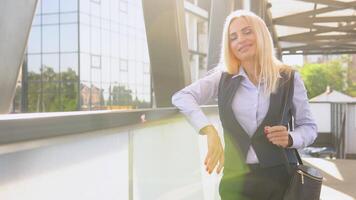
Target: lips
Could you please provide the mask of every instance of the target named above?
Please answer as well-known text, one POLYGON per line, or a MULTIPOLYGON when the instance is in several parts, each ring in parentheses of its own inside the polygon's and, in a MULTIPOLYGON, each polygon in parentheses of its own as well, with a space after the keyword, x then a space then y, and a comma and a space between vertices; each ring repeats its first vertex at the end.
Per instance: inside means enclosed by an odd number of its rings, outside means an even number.
POLYGON ((248 48, 252 45, 249 44, 247 45, 245 45, 239 48, 238 51, 241 52, 248 50, 248 48))

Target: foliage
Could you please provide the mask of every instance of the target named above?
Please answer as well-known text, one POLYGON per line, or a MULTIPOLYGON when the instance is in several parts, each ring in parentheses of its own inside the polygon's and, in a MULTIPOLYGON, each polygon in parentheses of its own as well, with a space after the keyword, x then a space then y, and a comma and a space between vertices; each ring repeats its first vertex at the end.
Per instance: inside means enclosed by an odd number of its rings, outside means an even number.
POLYGON ((343 67, 343 59, 338 59, 340 60, 336 60, 326 63, 306 64, 301 68, 299 70, 304 82, 306 88, 308 93, 308 98, 312 98, 325 92, 327 85, 332 89, 349 94, 350 88, 347 81, 347 75, 345 67, 343 67))

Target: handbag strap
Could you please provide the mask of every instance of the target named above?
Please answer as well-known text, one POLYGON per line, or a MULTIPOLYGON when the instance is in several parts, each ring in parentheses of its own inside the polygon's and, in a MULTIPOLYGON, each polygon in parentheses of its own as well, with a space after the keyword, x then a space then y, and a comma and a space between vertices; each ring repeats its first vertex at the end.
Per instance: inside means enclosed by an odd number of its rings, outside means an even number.
MULTIPOLYGON (((293 98, 293 93, 290 92, 292 86, 293 88, 294 86, 294 76, 295 72, 296 71, 292 70, 289 78, 287 84, 287 89, 284 101, 284 105, 282 114, 282 118, 280 124, 283 124, 283 120, 285 115, 287 111, 287 107, 288 103, 292 102, 293 98)), ((289 162, 285 148, 281 147, 280 148, 284 158, 284 164, 289 174, 292 175, 293 173, 291 166, 290 167, 289 162)), ((301 158, 297 149, 293 148, 294 151, 296 155, 299 165, 303 165, 301 158)), ((291 116, 289 123, 289 131, 292 131, 293 129, 293 123, 292 118, 291 116)))

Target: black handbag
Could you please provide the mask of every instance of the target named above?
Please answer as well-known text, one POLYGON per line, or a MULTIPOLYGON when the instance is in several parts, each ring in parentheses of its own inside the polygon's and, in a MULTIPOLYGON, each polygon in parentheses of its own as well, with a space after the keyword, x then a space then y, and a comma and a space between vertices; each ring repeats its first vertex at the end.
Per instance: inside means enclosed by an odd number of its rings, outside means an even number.
MULTIPOLYGON (((298 159, 299 165, 297 165, 296 169, 292 169, 292 167, 287 163, 289 169, 288 170, 292 178, 286 191, 284 195, 283 200, 320 200, 320 195, 323 177, 319 170, 313 167, 308 166, 304 165, 297 150, 295 150, 298 159)), ((285 157, 286 155, 284 151, 285 157)))
MULTIPOLYGON (((284 157, 284 163, 291 178, 290 182, 286 190, 284 195, 283 200, 320 200, 320 195, 323 177, 319 170, 313 167, 304 165, 300 156, 297 150, 295 148, 294 151, 298 161, 296 168, 292 168, 289 163, 287 155, 285 150, 281 147, 284 157)), ((285 105, 283 109, 281 124, 283 124, 283 119, 285 115, 287 104, 292 102, 293 93, 289 91, 294 85, 294 71, 291 72, 291 77, 288 82, 288 87, 285 98, 285 105)), ((289 125, 289 131, 293 130, 293 126, 291 117, 290 116, 289 125)))

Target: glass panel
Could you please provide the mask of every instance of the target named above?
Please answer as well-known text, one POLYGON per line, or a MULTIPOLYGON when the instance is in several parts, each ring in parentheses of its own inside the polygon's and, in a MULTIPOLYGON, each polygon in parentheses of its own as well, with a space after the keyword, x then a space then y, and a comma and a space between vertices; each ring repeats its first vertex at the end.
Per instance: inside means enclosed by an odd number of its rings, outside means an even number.
POLYGON ((80 6, 80 12, 81 12, 89 14, 90 11, 89 0, 80 0, 79 4, 80 6))
POLYGON ((108 57, 102 57, 102 71, 101 69, 102 75, 102 82, 105 83, 110 83, 111 81, 110 72, 111 74, 110 67, 110 58, 108 57))
POLYGON ((80 25, 84 24, 89 25, 90 23, 90 16, 87 14, 80 13, 80 17, 79 22, 80 20, 80 25))
POLYGON ((63 111, 73 111, 77 110, 78 94, 78 82, 62 82, 61 87, 61 99, 63 111))
POLYGON ((110 95, 112 95, 108 92, 104 92, 103 95, 103 99, 104 103, 103 101, 104 106, 102 108, 105 110, 110 110, 111 108, 111 100, 110 95))
POLYGON ((65 12, 76 11, 78 6, 77 4, 78 0, 60 0, 60 10, 61 12, 65 12))
POLYGON ((87 54, 80 53, 80 78, 82 82, 89 84, 90 78, 90 68, 91 70, 90 63, 90 56, 87 54))
POLYGON ((100 35, 101 35, 100 29, 98 28, 91 27, 91 53, 93 54, 100 55, 101 45, 100 41, 101 37, 100 35))
POLYGON ((111 17, 110 17, 112 21, 117 22, 119 21, 119 1, 115 0, 111 0, 110 9, 110 13, 111 17))
POLYGON ((128 24, 135 24, 136 27, 136 20, 135 22, 136 14, 136 9, 133 4, 129 3, 131 4, 128 4, 127 9, 128 9, 127 14, 128 12, 128 24))
POLYGON ((102 102, 103 98, 103 96, 102 89, 96 84, 92 84, 91 87, 91 109, 93 110, 97 110, 101 108, 100 106, 102 102))
POLYGON ((42 112, 52 112, 61 111, 61 107, 59 94, 56 92, 52 92, 54 93, 43 93, 43 101, 42 108, 43 108, 42 112))
POLYGON ((85 53, 89 53, 90 51, 90 37, 89 26, 85 25, 82 25, 81 23, 80 28, 80 51, 85 53))
POLYGON ((42 75, 42 80, 45 81, 58 81, 59 79, 59 54, 43 54, 42 57, 42 64, 43 68, 42 75))
POLYGON ((137 55, 136 54, 135 50, 135 46, 136 40, 135 42, 135 37, 136 36, 132 35, 130 36, 129 37, 128 45, 127 48, 128 46, 127 52, 128 50, 128 57, 126 57, 130 60, 138 59, 134 57, 137 55))
POLYGON ((130 60, 128 62, 129 81, 130 86, 132 85, 130 84, 136 85, 136 77, 135 62, 130 60))
POLYGON ((110 17, 110 0, 105 0, 101 1, 101 18, 104 19, 108 19, 109 21, 110 17))
POLYGON ((110 78, 112 79, 110 79, 112 83, 119 83, 119 59, 113 58, 111 58, 111 71, 110 75, 111 76, 110 78))
POLYGON ((32 27, 31 30, 29 37, 28 44, 28 53, 40 53, 41 51, 41 27, 32 27))
POLYGON ((116 85, 112 87, 111 95, 112 97, 112 105, 130 105, 132 102, 132 91, 125 87, 126 86, 120 85, 116 85))
POLYGON ((61 70, 60 68, 61 74, 61 80, 64 81, 77 81, 78 79, 78 54, 74 53, 67 53, 65 54, 61 54, 60 56, 60 60, 61 70))
POLYGON ((59 11, 59 0, 42 0, 42 13, 58 13, 59 11))
POLYGON ((60 14, 60 23, 76 23, 78 21, 78 17, 77 13, 67 13, 63 14, 64 13, 60 14))
POLYGON ((102 51, 101 49, 102 56, 110 56, 110 44, 113 43, 117 45, 118 44, 118 40, 115 40, 115 41, 110 38, 110 32, 105 30, 102 30, 102 51))
POLYGON ((101 11, 100 6, 100 2, 99 2, 92 0, 90 2, 90 13, 91 15, 100 17, 100 9, 101 11))
POLYGON ((80 109, 83 110, 89 110, 90 104, 90 87, 88 83, 89 82, 81 82, 80 87, 80 109))
POLYGON ((28 82, 28 94, 27 99, 28 105, 27 103, 28 108, 28 112, 40 112, 40 108, 41 102, 40 103, 41 97, 41 84, 38 82, 28 82))
POLYGON ((45 14, 43 15, 42 16, 42 22, 44 25, 49 24, 58 24, 59 22, 59 15, 57 14, 45 14))
POLYGON ((128 70, 128 61, 125 59, 120 59, 120 71, 127 72, 128 70))
POLYGON ((119 34, 115 32, 111 32, 110 44, 111 46, 111 56, 117 58, 119 58, 120 54, 120 48, 119 50, 120 46, 119 39, 119 34))
POLYGON ((100 28, 101 26, 101 21, 99 17, 91 15, 90 18, 91 20, 90 25, 93 27, 100 28))
POLYGON ((101 68, 101 57, 97 55, 91 55, 91 67, 94 68, 101 68))
POLYGON ((42 31, 43 37, 43 52, 59 52, 59 26, 49 25, 51 26, 43 26, 43 33, 42 31))
POLYGON ((27 63, 28 79, 31 80, 39 80, 41 79, 37 77, 40 77, 41 71, 41 55, 28 55, 27 58, 27 63))
POLYGON ((121 33, 119 37, 120 41, 120 57, 123 58, 128 58, 128 54, 127 52, 128 46, 127 48, 128 44, 128 39, 126 35, 122 35, 121 33))
POLYGON ((59 88, 59 82, 57 81, 43 81, 42 84, 42 89, 43 93, 49 93, 56 94, 56 98, 60 99, 59 98, 59 94, 58 96, 59 88))
POLYGON ((92 68, 91 75, 91 81, 96 84, 97 87, 99 87, 101 83, 101 70, 99 69, 92 68))
POLYGON ((78 40, 77 36, 78 36, 77 24, 66 24, 60 26, 60 44, 61 52, 69 52, 78 51, 78 40))
POLYGON ((120 12, 125 13, 129 12, 128 11, 128 4, 127 0, 120 0, 119 6, 120 12))
POLYGON ((143 74, 144 76, 143 69, 143 63, 141 62, 136 62, 136 74, 135 72, 136 76, 136 81, 138 85, 142 86, 143 84, 143 74))

